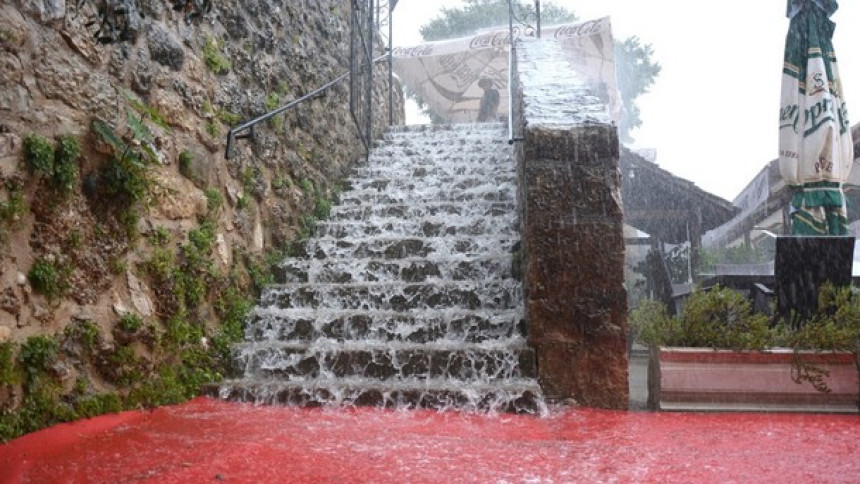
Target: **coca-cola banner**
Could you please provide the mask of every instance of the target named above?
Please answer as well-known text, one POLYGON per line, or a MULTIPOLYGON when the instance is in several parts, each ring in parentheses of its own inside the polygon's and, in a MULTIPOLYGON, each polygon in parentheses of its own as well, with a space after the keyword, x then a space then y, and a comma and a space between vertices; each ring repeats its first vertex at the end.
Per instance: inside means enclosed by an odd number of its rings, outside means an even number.
MULTIPOLYGON (((448 122, 471 122, 479 120, 501 120, 506 117, 508 102, 508 68, 510 36, 507 26, 483 31, 471 37, 427 43, 411 47, 400 47, 393 49, 394 70, 405 85, 430 107, 432 111, 448 122), (498 92, 498 102, 494 104, 487 101, 487 90, 498 92), (486 118, 489 109, 490 119, 486 118)), ((609 16, 599 19, 542 28, 542 40, 558 42, 561 46, 564 57, 561 61, 591 86, 592 92, 605 102, 609 113, 617 122, 620 109, 615 76, 613 41, 609 16)), ((513 34, 515 39, 534 37, 534 31, 515 25, 513 34)))

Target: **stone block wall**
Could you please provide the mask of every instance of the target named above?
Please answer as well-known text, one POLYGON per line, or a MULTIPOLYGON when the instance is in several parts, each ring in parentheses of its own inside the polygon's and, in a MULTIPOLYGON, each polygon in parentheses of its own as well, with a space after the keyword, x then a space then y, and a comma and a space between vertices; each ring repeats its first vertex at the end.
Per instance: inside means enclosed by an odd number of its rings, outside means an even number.
POLYGON ((599 100, 566 64, 557 45, 551 40, 526 40, 518 45, 515 125, 522 138, 517 151, 520 191, 526 314, 529 342, 537 350, 539 382, 548 398, 596 407, 626 409, 628 401, 626 324, 627 308, 624 274, 623 210, 619 164, 619 144, 617 130, 599 100))

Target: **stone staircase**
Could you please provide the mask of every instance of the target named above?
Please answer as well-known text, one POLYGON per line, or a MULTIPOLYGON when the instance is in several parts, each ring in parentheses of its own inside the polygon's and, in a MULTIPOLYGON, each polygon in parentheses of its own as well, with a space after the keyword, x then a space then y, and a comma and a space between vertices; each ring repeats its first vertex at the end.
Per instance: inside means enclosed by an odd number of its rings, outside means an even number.
POLYGON ((501 125, 420 126, 395 129, 374 149, 367 164, 356 169, 329 220, 319 222, 305 247, 306 257, 288 259, 280 267, 280 283, 266 288, 246 328, 246 342, 235 346, 236 365, 242 376, 208 392, 225 399, 292 405, 369 405, 403 408, 419 407, 540 413, 546 410, 536 378, 535 356, 524 340, 522 286, 512 273, 515 247, 519 240, 516 200, 515 165, 501 125))

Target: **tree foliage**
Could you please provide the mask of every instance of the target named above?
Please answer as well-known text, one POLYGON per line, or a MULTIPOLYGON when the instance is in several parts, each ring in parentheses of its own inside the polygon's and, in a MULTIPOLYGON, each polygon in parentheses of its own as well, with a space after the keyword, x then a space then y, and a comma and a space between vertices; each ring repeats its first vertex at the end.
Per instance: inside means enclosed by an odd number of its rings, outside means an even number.
MULTIPOLYGON (((640 111, 636 103, 637 98, 648 91, 661 69, 660 65, 652 60, 653 50, 650 44, 643 44, 638 37, 634 36, 621 41, 616 40, 615 45, 616 69, 619 89, 623 103, 623 113, 619 128, 621 139, 628 142, 632 140, 630 132, 641 125, 640 111)), ((441 14, 420 28, 420 32, 424 41, 433 41, 468 36, 480 30, 508 24, 508 0, 466 0, 462 7, 442 8, 441 14)), ((541 24, 546 25, 574 22, 578 19, 575 13, 553 3, 546 3, 541 5, 541 24)), ((534 3, 524 0, 515 0, 514 5, 514 19, 516 23, 535 27, 536 20, 534 3)))
MULTIPOLYGON (((441 14, 420 28, 420 32, 424 41, 431 41, 468 36, 479 30, 508 24, 508 7, 507 0, 466 0, 464 7, 442 8, 441 14)), ((564 8, 551 4, 541 6, 541 21, 543 25, 576 22, 578 16, 564 8)), ((524 24, 535 27, 536 21, 534 5, 516 1, 513 7, 515 23, 524 24)))

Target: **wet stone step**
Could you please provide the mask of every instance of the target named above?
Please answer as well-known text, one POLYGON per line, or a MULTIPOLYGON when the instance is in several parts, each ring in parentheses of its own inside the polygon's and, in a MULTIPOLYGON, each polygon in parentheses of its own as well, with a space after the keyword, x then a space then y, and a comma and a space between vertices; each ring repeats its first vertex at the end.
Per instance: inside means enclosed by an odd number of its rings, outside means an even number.
POLYGON ((514 280, 502 280, 486 282, 451 282, 431 284, 369 283, 339 284, 304 284, 300 283, 270 286, 264 289, 259 305, 283 308, 314 308, 380 310, 404 311, 409 310, 449 308, 480 310, 513 309, 522 303, 522 289, 520 283, 514 280))
POLYGON ((433 381, 410 379, 383 382, 370 379, 353 378, 337 382, 329 380, 308 380, 300 382, 288 382, 276 380, 259 380, 253 379, 228 381, 221 385, 208 385, 203 389, 205 395, 226 400, 263 404, 306 407, 329 406, 370 406, 401 409, 420 408, 444 410, 504 412, 544 415, 549 414, 539 387, 532 379, 513 380, 502 382, 465 384, 461 382, 433 381))
POLYGON ((338 344, 332 340, 322 340, 309 344, 285 343, 255 343, 238 345, 233 349, 238 368, 242 368, 244 377, 285 379, 289 380, 305 378, 340 378, 356 376, 385 380, 395 378, 419 377, 424 378, 439 378, 461 381, 487 381, 501 379, 536 377, 536 367, 534 350, 525 347, 523 338, 517 338, 513 344, 472 345, 456 344, 441 345, 394 343, 372 344, 368 342, 349 344, 338 344))
POLYGON ((516 198, 516 187, 510 183, 495 183, 469 189, 451 189, 435 186, 428 186, 420 190, 412 190, 401 192, 381 192, 376 188, 352 189, 341 193, 338 198, 340 205, 356 205, 367 204, 371 205, 386 204, 401 204, 407 202, 439 202, 444 201, 455 202, 514 202, 516 198))
POLYGON ((512 152, 508 153, 481 155, 465 154, 460 152, 450 153, 427 153, 421 156, 408 156, 397 150, 393 150, 383 156, 379 154, 372 155, 369 161, 357 163, 350 168, 350 175, 355 178, 360 179, 374 176, 374 174, 399 174, 399 177, 412 174, 415 169, 423 170, 426 176, 465 176, 471 172, 485 174, 493 174, 506 175, 516 171, 516 167, 512 152), (440 159, 444 159, 445 163, 440 163, 440 159))
POLYGON ((409 197, 414 190, 447 190, 452 192, 459 191, 483 191, 490 192, 499 187, 509 187, 515 183, 515 173, 509 173, 498 173, 490 175, 452 176, 428 176, 417 179, 410 176, 394 176, 390 174, 383 176, 370 176, 363 178, 353 178, 349 185, 349 189, 344 192, 344 196, 349 196, 351 190, 380 193, 386 193, 392 196, 400 196, 409 197))
POLYGON ((372 153, 384 153, 388 150, 399 149, 409 153, 413 152, 417 155, 438 150, 442 150, 456 154, 475 147, 482 148, 481 153, 504 153, 512 149, 505 138, 496 133, 482 133, 476 132, 466 135, 452 136, 448 133, 425 135, 418 135, 387 137, 377 144, 372 153))
POLYGON ((511 202, 492 202, 468 204, 453 202, 385 205, 337 206, 331 210, 331 219, 336 221, 349 220, 366 220, 377 218, 421 219, 440 216, 503 217, 516 217, 515 204, 511 202))
POLYGON ((437 259, 445 258, 480 257, 512 252, 519 240, 500 238, 496 239, 484 236, 474 236, 469 238, 439 237, 392 238, 384 237, 371 237, 360 239, 336 239, 328 237, 311 239, 304 245, 303 250, 308 256, 318 259, 338 258, 361 259, 397 259, 418 257, 422 258, 431 257, 437 259))
POLYGON ((507 238, 516 237, 518 233, 518 222, 514 217, 494 218, 475 218, 456 216, 419 220, 404 220, 399 218, 379 219, 373 221, 363 220, 334 220, 317 222, 313 234, 318 237, 327 237, 340 239, 349 238, 364 238, 372 236, 397 237, 490 236, 499 236, 507 238))
POLYGON ((375 155, 368 164, 356 166, 351 173, 358 177, 374 176, 374 174, 394 174, 418 176, 445 176, 481 174, 508 173, 515 169, 509 154, 500 155, 496 154, 484 155, 464 154, 460 152, 456 154, 426 153, 421 156, 407 157, 398 150, 393 150, 385 155, 379 154, 375 155), (444 164, 440 164, 435 158, 443 156, 448 160, 444 164))
POLYGON ((317 259, 290 259, 277 266, 275 272, 276 281, 280 283, 300 282, 323 283, 384 282, 416 283, 434 281, 479 281, 495 279, 503 280, 513 278, 513 260, 510 253, 457 259, 446 259, 425 257, 393 259, 349 258, 317 259))
POLYGON ((460 124, 452 123, 440 124, 420 124, 396 126, 390 127, 388 131, 385 133, 385 137, 397 138, 402 137, 408 140, 434 133, 440 133, 445 136, 452 136, 463 137, 477 133, 483 137, 489 136, 504 139, 506 125, 502 123, 460 124))
POLYGON ((339 340, 360 340, 370 342, 394 341, 420 343, 440 340, 473 343, 524 336, 524 323, 522 310, 503 310, 478 312, 451 310, 441 310, 417 312, 371 311, 342 310, 338 311, 312 309, 308 310, 271 308, 255 308, 245 331, 246 339, 250 341, 301 341, 308 342, 323 338, 339 340))
POLYGON ((351 186, 358 188, 380 188, 380 183, 387 181, 393 185, 391 189, 406 188, 417 182, 429 187, 457 187, 467 188, 484 184, 491 180, 497 180, 501 182, 510 182, 514 180, 516 175, 514 167, 497 168, 486 165, 479 165, 466 169, 457 169, 439 168, 431 170, 413 165, 399 166, 388 166, 365 168, 359 168, 353 173, 351 186))

